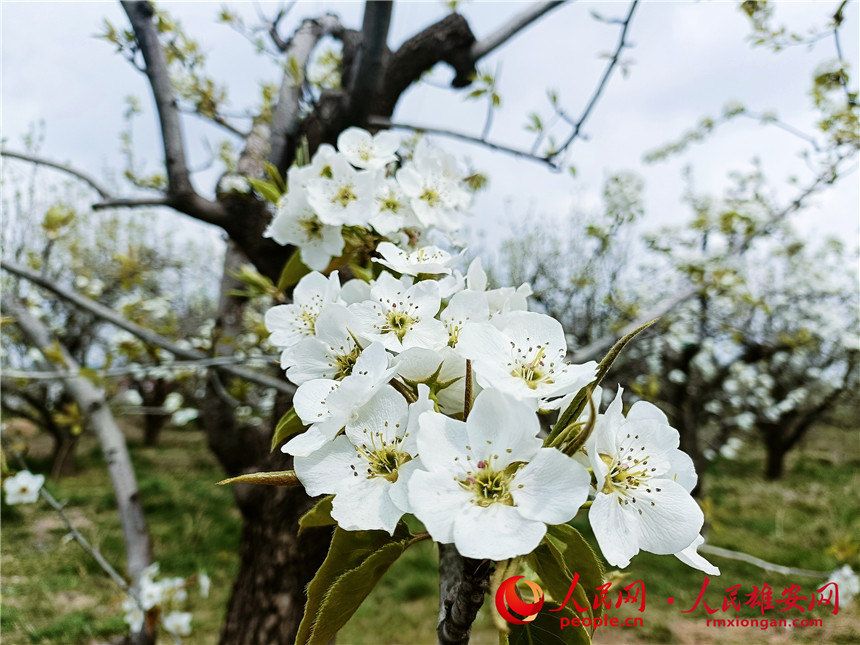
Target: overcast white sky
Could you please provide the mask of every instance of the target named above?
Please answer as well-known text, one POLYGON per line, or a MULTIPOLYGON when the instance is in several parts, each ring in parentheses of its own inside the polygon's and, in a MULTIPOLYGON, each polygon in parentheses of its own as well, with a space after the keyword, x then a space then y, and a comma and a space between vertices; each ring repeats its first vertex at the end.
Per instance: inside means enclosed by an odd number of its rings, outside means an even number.
MULTIPOLYGON (((615 75, 585 129, 589 140, 576 142, 571 161, 579 171, 575 181, 568 173, 553 174, 541 165, 448 140, 444 145, 490 175, 491 187, 476 200, 474 229, 497 239, 509 221, 533 214, 564 215, 573 204, 588 206, 597 203, 603 178, 612 171, 635 170, 646 178, 648 224, 653 226, 683 221, 689 214, 681 202, 683 166, 692 165, 698 189, 720 192, 730 171, 747 168, 756 155, 786 200, 794 193, 786 181, 790 174, 810 177, 797 155, 803 143, 780 131, 741 119, 679 158, 655 165, 643 165, 642 153, 675 138, 704 115, 717 115, 728 100, 739 100, 753 110, 776 109, 781 119, 804 131, 813 131, 815 117, 808 96, 813 68, 822 60, 835 57, 832 39, 825 39, 812 48, 796 47, 778 54, 748 44, 749 24, 734 2, 645 2, 641 3, 630 29, 630 76, 615 75)), ((16 2, 2 1, 2 135, 8 148, 20 148, 21 137, 34 121, 45 120, 47 136, 42 154, 97 174, 122 167, 118 141, 126 95, 139 96, 146 110, 136 126, 138 157, 154 169, 161 155, 149 90, 144 77, 96 37, 104 17, 123 29, 127 23, 117 2, 16 2)), ((526 148, 532 140, 523 128, 529 111, 548 112, 545 88, 556 88, 570 114, 581 112, 606 64, 598 55, 613 50, 619 27, 595 22, 589 14, 595 8, 608 17, 623 17, 628 3, 575 2, 554 11, 483 62, 492 71, 501 62, 500 87, 503 103, 489 138, 526 148)), ((222 3, 195 2, 162 3, 208 51, 208 70, 228 87, 233 110, 255 105, 260 81, 279 81, 275 65, 256 55, 242 37, 214 20, 222 3)), ((485 104, 463 101, 463 93, 424 85, 410 89, 397 107, 396 120, 453 128, 478 134, 484 122, 485 104)), ((820 197, 798 223, 809 234, 834 233, 854 241, 858 231, 857 171, 820 197)), ((397 2, 388 45, 395 46, 447 12, 442 2, 397 2)), ((523 2, 465 2, 461 8, 479 39, 525 6, 523 2)), ((777 19, 800 31, 825 23, 838 2, 777 2, 777 19)), ((362 2, 319 2, 300 1, 280 29, 288 35, 302 18, 333 10, 350 26, 360 26, 362 2)), ((205 158, 204 137, 214 144, 225 136, 221 132, 191 117, 186 120, 186 139, 198 163, 205 158)), ((852 1, 846 9, 842 41, 853 70, 858 69, 858 5, 852 1)), ((253 24, 256 14, 252 3, 227 3, 253 24)), ((211 193, 215 177, 212 173, 195 176, 200 192, 211 193)), ((259 3, 265 13, 274 14, 278 4, 259 3)), ((434 78, 447 79, 448 71, 440 68, 434 78)))

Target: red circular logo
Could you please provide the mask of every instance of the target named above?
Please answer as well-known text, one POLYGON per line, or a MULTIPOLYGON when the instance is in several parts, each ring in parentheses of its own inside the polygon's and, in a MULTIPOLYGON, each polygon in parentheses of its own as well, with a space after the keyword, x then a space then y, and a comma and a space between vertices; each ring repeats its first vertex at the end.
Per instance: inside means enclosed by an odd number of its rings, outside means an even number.
POLYGON ((513 576, 503 581, 495 594, 495 604, 498 612, 506 621, 512 624, 522 625, 534 620, 544 603, 544 595, 540 586, 532 581, 524 580, 524 584, 528 586, 532 593, 532 599, 530 603, 524 602, 516 585, 525 576, 513 576), (523 618, 515 617, 511 612, 518 614, 523 618))

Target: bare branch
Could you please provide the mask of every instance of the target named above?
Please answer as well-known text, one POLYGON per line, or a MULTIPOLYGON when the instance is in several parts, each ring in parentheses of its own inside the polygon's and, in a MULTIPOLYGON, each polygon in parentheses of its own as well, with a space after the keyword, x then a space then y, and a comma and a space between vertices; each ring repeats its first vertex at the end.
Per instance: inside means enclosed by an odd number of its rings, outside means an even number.
POLYGON ((518 157, 527 159, 547 165, 554 170, 560 169, 553 162, 546 158, 532 153, 527 150, 510 147, 503 144, 488 141, 480 137, 443 128, 399 122, 394 122, 385 117, 377 116, 370 116, 367 120, 368 124, 387 129, 402 129, 422 133, 426 133, 449 137, 484 146, 491 149, 518 157))
POLYGON ((170 79, 165 53, 159 41, 157 31, 153 21, 154 10, 150 3, 144 0, 133 1, 123 0, 121 4, 129 19, 146 66, 145 71, 151 87, 159 119, 163 145, 168 186, 169 205, 177 210, 208 223, 224 227, 227 223, 228 214, 220 204, 207 200, 196 193, 191 182, 184 144, 179 108, 170 79))
POLYGON ((707 544, 702 544, 698 549, 699 552, 742 562, 752 565, 769 572, 790 576, 801 576, 813 578, 827 578, 830 573, 789 567, 768 562, 754 556, 744 553, 730 550, 707 544))
POLYGON ((358 50, 355 65, 356 72, 351 79, 349 87, 350 110, 359 120, 366 114, 373 96, 376 94, 382 80, 383 58, 385 53, 393 3, 389 0, 366 0, 361 35, 361 43, 358 50))
POLYGON ((223 114, 217 112, 211 115, 204 114, 192 106, 180 106, 180 112, 198 117, 221 127, 232 134, 242 139, 246 138, 249 133, 241 130, 230 123, 223 114))
MULTIPOLYGON (((66 390, 86 416, 98 438, 107 466, 116 498, 125 544, 128 569, 133 588, 137 589, 144 571, 152 562, 152 546, 133 468, 124 437, 107 405, 104 392, 84 377, 77 376, 63 380, 66 390)), ((6 304, 21 330, 39 350, 45 353, 48 348, 56 345, 56 340, 39 320, 32 316, 22 303, 14 301, 6 304)), ((59 345, 63 367, 70 372, 78 372, 80 368, 65 348, 59 345)))
POLYGON ((166 171, 171 192, 186 193, 193 192, 189 174, 178 107, 169 75, 165 53, 159 41, 157 31, 152 19, 155 11, 148 1, 132 1, 124 0, 121 4, 129 19, 146 66, 145 70, 152 90, 159 118, 165 156, 166 171))
POLYGON ((840 83, 844 91, 848 105, 852 106, 856 105, 856 97, 852 96, 848 86, 848 82, 847 75, 844 73, 847 67, 842 50, 839 31, 844 19, 843 11, 849 0, 843 0, 834 14, 833 19, 833 38, 838 60, 840 64, 842 72, 839 78, 840 83))
POLYGON ((333 35, 341 32, 343 28, 338 17, 330 13, 315 19, 305 19, 293 35, 285 51, 286 57, 286 65, 279 92, 278 102, 273 111, 271 123, 269 160, 279 168, 289 152, 287 148, 288 138, 296 133, 300 120, 300 102, 302 97, 305 71, 311 54, 318 41, 325 35, 333 35))
MULTIPOLYGON (((3 260, 0 264, 0 268, 10 272, 48 290, 78 307, 136 336, 142 340, 162 348, 181 358, 192 360, 204 360, 209 358, 202 352, 184 347, 146 328, 124 319, 112 310, 92 300, 69 291, 22 266, 3 260)), ((266 387, 270 387, 285 393, 292 394, 295 390, 287 381, 246 369, 229 365, 214 366, 219 371, 266 387)))
POLYGON ((103 210, 111 208, 128 208, 147 207, 170 206, 171 204, 169 197, 163 196, 164 197, 140 198, 125 198, 107 199, 101 202, 98 202, 92 205, 93 210, 103 210))
MULTIPOLYGON (((130 375, 167 370, 180 370, 230 365, 248 364, 258 362, 273 364, 277 362, 277 357, 269 356, 216 356, 209 358, 194 360, 172 361, 131 367, 113 368, 105 370, 92 370, 96 376, 106 378, 130 375)), ((69 378, 78 375, 70 372, 23 370, 11 368, 4 368, 3 373, 4 378, 29 380, 33 381, 69 378)))
POLYGON ((477 42, 472 46, 470 54, 473 61, 481 59, 505 43, 529 25, 554 9, 564 4, 564 0, 537 2, 515 16, 486 38, 477 42))
POLYGON ((37 156, 19 152, 2 149, 0 152, 0 156, 12 158, 56 169, 71 175, 83 181, 96 191, 103 199, 108 199, 112 198, 112 193, 98 181, 89 175, 68 165, 53 161, 37 156))
POLYGON ((631 4, 626 17, 621 23, 622 27, 617 46, 591 98, 573 127, 573 131, 563 145, 549 156, 552 160, 567 149, 580 136, 582 128, 602 94, 613 72, 619 61, 623 49, 627 46, 626 39, 631 20, 639 0, 634 0, 631 4))
POLYGON ((298 0, 294 0, 281 8, 269 24, 268 32, 273 42, 280 51, 285 52, 289 44, 281 38, 278 32, 278 27, 281 21, 292 9, 298 0))

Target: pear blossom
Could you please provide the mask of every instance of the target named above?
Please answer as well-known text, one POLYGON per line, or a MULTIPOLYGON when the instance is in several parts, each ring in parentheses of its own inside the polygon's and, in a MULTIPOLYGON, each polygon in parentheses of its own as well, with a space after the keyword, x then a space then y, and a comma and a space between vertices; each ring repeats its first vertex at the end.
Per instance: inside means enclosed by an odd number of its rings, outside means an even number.
POLYGON ((378 390, 387 384, 396 371, 396 367, 389 367, 389 356, 382 343, 372 343, 358 357, 349 376, 340 381, 329 379, 316 379, 308 381, 299 386, 293 400, 295 410, 303 424, 311 426, 307 430, 287 442, 282 448, 283 452, 297 456, 308 455, 336 437, 341 430, 349 427, 359 419, 362 411, 378 390))
POLYGON ((199 413, 195 408, 181 408, 171 415, 170 423, 175 426, 180 427, 187 425, 191 421, 198 417, 199 413))
POLYGON ((475 258, 468 268, 466 278, 466 290, 473 291, 485 292, 491 317, 501 314, 505 314, 514 311, 528 311, 528 298, 532 293, 531 286, 525 283, 516 288, 512 287, 504 287, 488 290, 488 278, 482 266, 481 258, 475 258))
POLYGON ((403 396, 392 388, 383 388, 376 393, 347 428, 346 432, 308 456, 295 456, 296 473, 309 495, 334 494, 332 516, 345 530, 364 530, 381 529, 392 533, 403 514, 408 511, 407 490, 408 481, 419 466, 416 441, 417 419, 421 412, 434 409, 424 385, 420 400, 408 406, 403 396))
POLYGON ((377 247, 377 251, 383 258, 374 260, 394 271, 404 275, 417 276, 421 274, 429 275, 450 274, 452 266, 459 260, 459 256, 452 256, 447 252, 434 246, 427 246, 411 251, 405 251, 389 242, 382 242, 377 247))
POLYGON ((188 636, 191 632, 191 626, 192 614, 188 612, 171 611, 162 618, 162 624, 168 632, 181 636, 188 636))
POLYGON ((122 608, 124 612, 124 619, 133 633, 139 632, 142 628, 144 623, 145 617, 144 613, 133 598, 127 597, 122 601, 122 608))
POLYGON ((366 225, 370 216, 375 184, 373 173, 356 171, 342 156, 333 156, 328 164, 332 176, 314 178, 307 180, 307 201, 316 213, 322 223, 333 225, 366 225))
POLYGON ((466 324, 488 322, 490 314, 488 301, 485 292, 466 290, 453 295, 445 308, 439 316, 445 325, 449 335, 449 346, 457 347, 460 332, 466 324))
POLYGON ((297 182, 290 181, 291 190, 280 199, 276 215, 264 233, 264 237, 270 237, 279 244, 297 246, 300 250, 302 262, 310 268, 319 271, 326 269, 332 258, 340 255, 345 247, 340 225, 334 225, 323 222, 308 201, 306 190, 297 182))
POLYGON ((345 130, 338 136, 337 147, 340 153, 354 166, 365 169, 379 169, 396 160, 396 152, 400 145, 400 137, 390 131, 381 131, 374 135, 360 128, 350 127, 345 130))
POLYGON ((541 400, 564 395, 577 391, 592 381, 596 371, 596 363, 592 361, 581 365, 573 365, 566 362, 567 347, 563 329, 558 321, 548 316, 533 312, 513 312, 496 317, 491 323, 468 323, 460 330, 457 351, 466 358, 470 359, 478 382, 485 388, 492 387, 536 404, 541 400))
POLYGON ((227 174, 220 181, 218 187, 221 192, 226 193, 245 194, 251 192, 251 186, 246 177, 234 174, 227 174))
POLYGON ((208 598, 210 593, 211 585, 211 578, 204 572, 200 572, 198 576, 198 585, 199 583, 200 596, 204 598, 208 598))
POLYGON ((704 543, 704 538, 700 533, 696 538, 689 546, 674 555, 685 564, 691 567, 702 571, 710 575, 719 576, 720 572, 719 568, 713 565, 699 554, 696 549, 704 543))
MULTIPOLYGON (((857 595, 860 595, 860 576, 847 564, 836 570, 833 571, 825 584, 836 583, 838 590, 840 601, 845 605, 850 604, 857 595)), ((829 598, 832 603, 835 601, 832 597, 834 590, 830 587, 825 593, 824 597, 829 598)))
POLYGON ((162 406, 164 410, 171 413, 175 412, 181 408, 184 398, 180 392, 171 392, 166 396, 162 406))
POLYGON ((362 350, 350 329, 354 324, 354 320, 346 305, 331 303, 324 307, 316 319, 314 336, 303 339, 291 349, 289 363, 281 365, 286 368, 287 378, 297 385, 313 379, 322 379, 341 380, 350 375, 362 350))
POLYGON ((385 235, 390 235, 406 227, 420 227, 420 222, 414 215, 409 199, 395 180, 391 178, 377 179, 371 213, 368 223, 379 233, 385 235))
POLYGON ((465 392, 465 361, 451 347, 444 347, 440 350, 431 350, 420 347, 414 347, 401 352, 395 360, 398 375, 407 383, 415 385, 423 384, 428 386, 432 397, 437 401, 440 411, 446 414, 457 414, 463 411, 465 392))
POLYGON ((585 448, 597 482, 595 499, 589 511, 589 520, 604 556, 610 564, 625 568, 640 549, 659 554, 683 554, 689 558, 688 547, 696 548, 696 541, 704 521, 703 513, 689 492, 695 487, 697 477, 691 459, 678 449, 679 435, 659 409, 649 403, 641 401, 633 405, 625 418, 622 411, 622 388, 604 414, 600 415, 585 448))
POLYGON ((460 215, 470 202, 470 196, 460 178, 456 162, 450 155, 422 143, 416 149, 412 161, 403 165, 396 175, 397 181, 410 200, 411 206, 422 225, 426 227, 435 227, 443 231, 450 232, 457 230, 460 226, 460 215))
POLYGON ((423 522, 434 541, 454 544, 461 555, 468 558, 501 560, 528 553, 537 547, 546 532, 546 524, 556 525, 570 520, 586 500, 590 478, 584 467, 554 448, 543 448, 536 414, 529 406, 497 391, 485 390, 479 394, 465 423, 434 412, 426 412, 419 417, 418 450, 424 470, 415 471, 409 483, 409 502, 412 512, 423 522))
POLYGON ((371 286, 371 300, 349 306, 357 322, 356 332, 366 339, 382 342, 386 348, 394 352, 416 346, 439 350, 447 344, 448 336, 443 323, 435 318, 441 303, 437 284, 431 280, 423 281, 413 284, 411 279, 405 276, 399 280, 385 272, 371 286))
POLYGON ((327 278, 319 272, 312 272, 302 278, 293 291, 293 303, 285 305, 278 305, 268 310, 265 315, 265 325, 270 333, 269 342, 273 345, 282 349, 287 349, 298 343, 302 338, 314 335, 316 319, 325 303, 337 302, 340 288, 338 276, 336 272, 327 278))
POLYGON ((23 503, 33 503, 37 501, 45 479, 44 475, 39 474, 35 475, 28 470, 21 470, 13 476, 6 479, 3 483, 6 504, 11 505, 23 503))

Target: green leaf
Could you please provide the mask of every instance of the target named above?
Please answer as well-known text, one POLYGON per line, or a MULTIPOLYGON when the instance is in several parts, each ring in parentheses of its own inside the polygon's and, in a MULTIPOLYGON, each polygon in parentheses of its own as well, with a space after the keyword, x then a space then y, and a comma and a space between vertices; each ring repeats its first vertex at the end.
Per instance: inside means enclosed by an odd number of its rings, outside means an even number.
POLYGON ((300 486, 301 484, 294 471, 279 471, 251 473, 230 478, 217 482, 217 486, 235 483, 248 483, 264 485, 294 487, 300 486))
POLYGON ((273 204, 277 204, 281 195, 276 185, 270 182, 254 178, 247 178, 253 188, 265 199, 273 204))
POLYGON ((279 421, 273 434, 271 448, 272 452, 289 437, 302 431, 304 427, 293 406, 282 417, 279 421))
POLYGON ((627 344, 637 335, 658 321, 660 318, 655 318, 634 330, 616 342, 599 364, 597 370, 595 379, 587 386, 581 389, 567 408, 560 416, 548 438, 547 443, 551 442, 572 422, 576 421, 584 409, 591 394, 604 378, 615 360, 627 344))
POLYGON ((264 162, 265 168, 274 185, 282 196, 286 191, 286 186, 276 167, 268 162, 264 162))
POLYGON ((523 625, 512 625, 507 640, 508 645, 557 645, 590 644, 591 640, 586 629, 581 626, 560 628, 561 619, 565 617, 568 621, 581 617, 568 607, 558 611, 549 611, 553 609, 558 609, 558 605, 547 603, 537 615, 535 620, 523 625))
POLYGON ((372 269, 367 268, 360 265, 356 263, 350 263, 348 266, 354 277, 361 280, 365 282, 370 282, 374 278, 372 269))
POLYGON ((282 291, 294 286, 306 275, 312 270, 302 262, 300 250, 296 249, 286 263, 278 279, 277 288, 282 291))
MULTIPOLYGON (((573 579, 574 572, 569 570, 559 549, 548 539, 544 539, 541 543, 527 558, 528 565, 539 575, 542 584, 553 600, 562 603, 566 598, 573 579)), ((573 607, 572 602, 576 601, 579 607, 584 607, 588 610, 587 617, 592 618, 594 613, 592 609, 592 600, 584 587, 584 583, 580 577, 568 606, 573 607)))
POLYGON ((303 515, 299 520, 298 536, 307 528, 335 525, 336 521, 331 517, 333 495, 329 495, 320 500, 317 504, 303 515))
POLYGON ((304 613, 295 642, 311 645, 327 643, 348 620, 372 590, 390 566, 412 542, 412 537, 402 522, 391 537, 385 531, 346 531, 338 527, 335 532, 326 558, 307 588, 307 600, 304 613))
MULTIPOLYGON (((580 577, 580 581, 587 593, 593 607, 594 599, 597 595, 597 588, 605 583, 605 572, 601 562, 588 543, 576 529, 568 525, 549 526, 546 539, 557 549, 561 556, 565 566, 571 574, 578 573, 580 577)), ((596 615, 600 616, 603 610, 601 605, 596 611, 596 615)))

